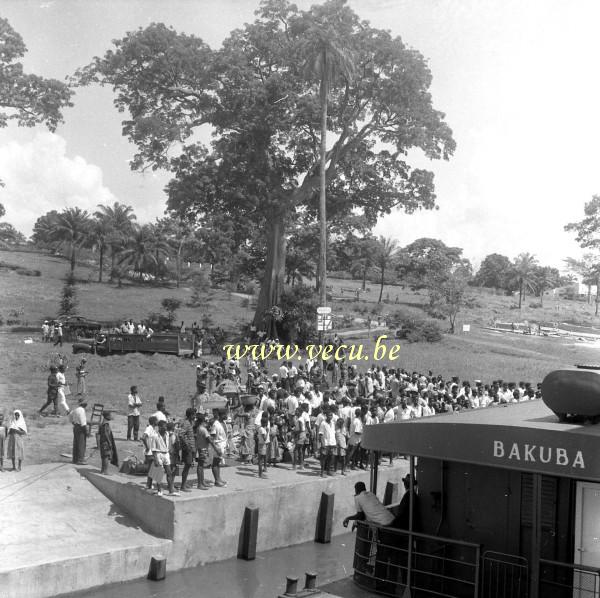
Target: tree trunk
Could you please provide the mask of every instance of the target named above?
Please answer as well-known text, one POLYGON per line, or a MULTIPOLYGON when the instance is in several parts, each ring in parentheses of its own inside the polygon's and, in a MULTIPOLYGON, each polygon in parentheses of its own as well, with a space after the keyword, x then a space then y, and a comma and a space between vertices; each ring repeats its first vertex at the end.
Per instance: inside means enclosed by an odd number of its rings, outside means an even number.
POLYGON ((383 292, 384 286, 384 269, 382 266, 381 273, 381 277, 380 284, 381 284, 380 288, 380 292, 379 296, 378 303, 381 303, 382 299, 383 292))
POLYGON ((180 243, 176 256, 176 287, 178 288, 180 287, 181 273, 181 253, 183 245, 184 244, 180 243))
POLYGON ((366 280, 367 270, 367 266, 365 265, 364 269, 363 267, 362 286, 362 291, 365 292, 366 290, 366 280))
MULTIPOLYGON (((111 269, 110 273, 109 282, 114 282, 115 261, 116 257, 115 247, 111 245, 111 269)), ((120 282, 120 278, 119 276, 119 280, 120 282)))
POLYGON ((519 303, 518 307, 520 311, 522 305, 523 291, 523 283, 521 279, 519 282, 519 303))
POLYGON ((321 283, 321 264, 320 255, 318 260, 317 258, 316 268, 315 287, 315 289, 318 295, 320 293, 321 283))
POLYGON ((75 269, 76 260, 75 258, 76 256, 75 251, 75 245, 73 244, 71 245, 70 264, 70 268, 71 274, 73 274, 75 269))
POLYGON ((97 282, 102 283, 103 270, 104 258, 104 245, 100 244, 99 249, 100 254, 99 257, 99 278, 97 282))
POLYGON ((274 214, 269 224, 266 261, 263 279, 257 302, 257 306, 253 321, 253 325, 259 330, 264 330, 269 322, 265 315, 274 305, 278 305, 280 301, 285 273, 285 232, 284 213, 274 214))
POLYGON ((323 64, 323 69, 320 88, 321 110, 320 171, 319 175, 320 183, 319 213, 320 223, 320 270, 319 274, 320 286, 319 290, 320 294, 320 302, 321 306, 326 306, 327 264, 326 256, 327 248, 327 236, 326 191, 327 180, 326 163, 327 117, 328 100, 327 61, 327 51, 324 49, 323 64))
POLYGON ((540 289, 540 306, 543 307, 543 302, 544 292, 544 288, 540 289))
POLYGON ((587 288, 587 304, 590 305, 591 303, 591 289, 592 285, 588 283, 587 288))
POLYGON ((599 307, 600 295, 599 297, 600 283, 600 276, 596 278, 596 289, 595 310, 595 316, 598 316, 599 307))

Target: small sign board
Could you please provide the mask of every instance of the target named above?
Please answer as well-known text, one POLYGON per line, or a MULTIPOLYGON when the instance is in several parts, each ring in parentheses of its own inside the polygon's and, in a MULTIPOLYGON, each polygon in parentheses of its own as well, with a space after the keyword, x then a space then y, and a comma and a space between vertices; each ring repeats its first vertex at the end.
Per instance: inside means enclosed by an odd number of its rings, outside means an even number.
POLYGON ((470 324, 464 324, 463 323, 462 330, 465 334, 466 332, 470 332, 470 324))
POLYGON ((329 306, 319 306, 321 307, 317 307, 317 314, 330 314, 332 310, 333 309, 329 306))
POLYGON ((317 331, 325 331, 332 330, 333 326, 333 323, 331 314, 317 314, 317 331))

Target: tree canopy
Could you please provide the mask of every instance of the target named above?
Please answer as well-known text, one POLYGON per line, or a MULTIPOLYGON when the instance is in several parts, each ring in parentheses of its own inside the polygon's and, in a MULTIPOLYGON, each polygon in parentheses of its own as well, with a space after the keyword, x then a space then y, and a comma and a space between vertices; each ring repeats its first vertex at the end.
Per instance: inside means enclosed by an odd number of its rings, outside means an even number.
POLYGON ((432 172, 410 166, 406 158, 408 150, 418 147, 429 159, 448 159, 456 147, 443 113, 434 109, 430 93, 431 75, 424 56, 387 32, 371 27, 340 0, 331 0, 303 12, 286 0, 266 0, 261 3, 254 22, 232 32, 217 51, 198 38, 155 23, 115 41, 114 47, 75 74, 78 84, 106 84, 114 88, 116 108, 130 115, 123 123, 123 134, 138 147, 131 164, 135 168, 167 168, 175 175, 167 187, 168 208, 179 215, 200 220, 227 216, 240 236, 248 235, 248 228, 262 229, 267 249, 265 271, 255 321, 260 325, 264 311, 280 298, 285 267, 285 229, 291 220, 315 221, 318 213, 320 124, 319 82, 306 76, 307 40, 316 26, 333 28, 352 55, 355 73, 350 81, 339 72, 329 89, 327 129, 332 141, 326 156, 327 206, 329 222, 359 213, 373 226, 379 216, 399 207, 407 212, 436 206, 432 172), (198 140, 198 132, 207 124, 214 135, 208 146, 198 140))
POLYGON ((414 289, 429 288, 437 285, 446 279, 459 268, 470 272, 471 266, 468 260, 462 257, 462 248, 446 246, 441 240, 429 238, 420 238, 411 243, 401 250, 398 255, 398 268, 414 289))
POLYGON ((21 35, 14 30, 6 19, 0 17, 0 127, 6 127, 11 120, 15 120, 19 126, 34 126, 43 122, 53 132, 62 120, 62 108, 72 106, 70 99, 73 93, 66 84, 54 79, 46 79, 37 75, 24 73, 23 64, 19 61, 25 54, 27 49, 21 35))

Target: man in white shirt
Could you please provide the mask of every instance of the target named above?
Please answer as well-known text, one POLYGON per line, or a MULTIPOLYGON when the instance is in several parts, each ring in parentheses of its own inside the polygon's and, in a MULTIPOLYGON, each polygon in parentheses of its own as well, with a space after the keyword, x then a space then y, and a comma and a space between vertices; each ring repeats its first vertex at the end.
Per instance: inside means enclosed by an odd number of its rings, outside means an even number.
POLYGON ((285 361, 284 361, 279 368, 279 377, 283 388, 289 391, 293 390, 289 386, 289 371, 285 361))
POLYGON ((325 471, 328 476, 334 475, 331 472, 331 464, 332 458, 336 444, 335 433, 335 426, 331 411, 327 411, 325 418, 320 424, 318 430, 319 442, 321 449, 321 467, 320 476, 323 477, 325 471))
POLYGON ((355 485, 355 503, 357 511, 355 515, 347 517, 343 520, 343 526, 347 528, 349 521, 358 520, 374 523, 385 526, 391 525, 394 520, 394 516, 379 500, 373 493, 367 491, 364 482, 357 482, 355 485))
POLYGON ((87 463, 85 459, 86 447, 86 440, 88 432, 87 422, 85 409, 87 406, 87 402, 81 402, 75 409, 70 412, 69 418, 73 426, 73 439, 72 462, 75 464, 83 465, 87 463))
POLYGON ((285 406, 289 415, 295 414, 297 409, 299 405, 299 400, 300 390, 296 388, 295 394, 288 396, 285 400, 285 406))
POLYGON ((220 487, 226 486, 227 483, 221 478, 221 465, 222 457, 225 453, 227 444, 227 433, 223 423, 226 413, 225 411, 215 410, 215 419, 211 430, 211 434, 215 446, 220 450, 220 455, 218 454, 213 458, 212 471, 215 481, 215 486, 220 487))
MULTIPOLYGON (((153 461, 152 443, 154 435, 157 433, 157 419, 153 416, 149 416, 148 424, 142 435, 142 442, 144 446, 144 451, 145 463, 149 468, 153 461)), ((152 478, 147 476, 146 490, 152 490, 152 478)))

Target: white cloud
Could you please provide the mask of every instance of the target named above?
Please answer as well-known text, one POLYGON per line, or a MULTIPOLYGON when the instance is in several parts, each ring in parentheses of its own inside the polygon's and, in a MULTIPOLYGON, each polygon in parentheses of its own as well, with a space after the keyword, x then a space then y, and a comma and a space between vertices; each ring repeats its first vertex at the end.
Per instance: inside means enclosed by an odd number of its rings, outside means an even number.
POLYGON ((38 132, 31 141, 23 142, 12 141, 0 147, 0 177, 5 185, 0 191, 0 201, 6 208, 5 220, 11 223, 25 234, 29 235, 35 222, 39 216, 53 209, 60 211, 69 207, 78 207, 93 212, 98 204, 112 203, 118 200, 103 183, 102 169, 79 156, 71 157, 67 156, 65 139, 59 135, 46 132, 38 132))

